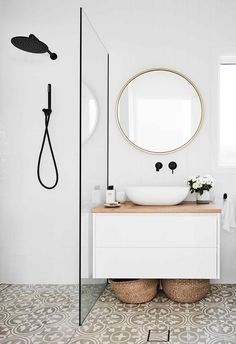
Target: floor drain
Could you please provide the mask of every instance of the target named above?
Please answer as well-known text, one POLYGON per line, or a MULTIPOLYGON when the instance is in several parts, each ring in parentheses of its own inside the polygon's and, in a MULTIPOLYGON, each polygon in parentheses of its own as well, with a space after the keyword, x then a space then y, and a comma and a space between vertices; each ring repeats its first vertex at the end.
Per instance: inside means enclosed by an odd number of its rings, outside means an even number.
POLYGON ((148 342, 153 342, 168 343, 170 339, 170 330, 162 330, 157 329, 153 330, 149 330, 148 335, 147 343, 148 342))

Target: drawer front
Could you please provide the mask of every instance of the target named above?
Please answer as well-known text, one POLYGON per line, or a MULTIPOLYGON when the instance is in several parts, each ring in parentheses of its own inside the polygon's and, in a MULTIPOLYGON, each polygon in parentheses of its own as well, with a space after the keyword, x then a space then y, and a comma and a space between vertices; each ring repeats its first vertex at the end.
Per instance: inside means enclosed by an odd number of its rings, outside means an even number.
POLYGON ((151 248, 146 249, 144 248, 111 248, 96 248, 95 273, 95 278, 188 278, 195 278, 202 279, 207 278, 212 279, 219 278, 218 273, 218 269, 215 248, 181 248, 157 248, 159 249, 151 248))
POLYGON ((217 216, 214 214, 168 214, 152 215, 154 214, 114 215, 99 215, 94 216, 95 234, 95 246, 98 247, 169 247, 217 247, 217 216))

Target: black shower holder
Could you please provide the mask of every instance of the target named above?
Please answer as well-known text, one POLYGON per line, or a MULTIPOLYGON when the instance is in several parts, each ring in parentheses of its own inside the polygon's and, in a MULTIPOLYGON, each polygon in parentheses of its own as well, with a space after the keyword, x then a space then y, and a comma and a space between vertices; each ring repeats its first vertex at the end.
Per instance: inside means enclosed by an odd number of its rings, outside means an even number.
POLYGON ((44 134, 40 151, 38 160, 37 171, 37 175, 39 182, 43 187, 47 189, 51 189, 55 188, 58 183, 59 177, 59 175, 57 165, 52 146, 50 136, 48 129, 50 118, 51 112, 52 114, 51 103, 51 84, 48 84, 48 108, 46 109, 47 108, 42 109, 43 114, 44 112, 45 118, 45 127, 44 134), (46 139, 47 139, 52 158, 54 166, 56 179, 54 184, 50 186, 46 185, 42 180, 41 178, 40 171, 41 160, 43 152, 45 145, 46 139))
POLYGON ((46 108, 42 109, 42 112, 44 112, 45 116, 50 116, 52 112, 52 110, 50 109, 44 109, 46 108))

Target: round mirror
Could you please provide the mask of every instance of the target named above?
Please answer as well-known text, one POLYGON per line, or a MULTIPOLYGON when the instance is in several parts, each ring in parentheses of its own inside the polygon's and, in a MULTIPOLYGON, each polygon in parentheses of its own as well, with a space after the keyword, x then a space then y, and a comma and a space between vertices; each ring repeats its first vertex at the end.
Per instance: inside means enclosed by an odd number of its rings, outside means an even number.
POLYGON ((92 135, 95 130, 98 120, 98 108, 97 101, 95 97, 92 92, 87 85, 83 82, 82 85, 82 143, 84 144, 92 135))
POLYGON ((199 131, 203 116, 202 101, 199 92, 194 84, 186 77, 180 73, 169 69, 162 68, 149 70, 138 74, 131 78, 123 87, 118 98, 117 105, 117 117, 118 125, 126 139, 137 148, 152 153, 168 153, 180 149, 189 143, 199 131))

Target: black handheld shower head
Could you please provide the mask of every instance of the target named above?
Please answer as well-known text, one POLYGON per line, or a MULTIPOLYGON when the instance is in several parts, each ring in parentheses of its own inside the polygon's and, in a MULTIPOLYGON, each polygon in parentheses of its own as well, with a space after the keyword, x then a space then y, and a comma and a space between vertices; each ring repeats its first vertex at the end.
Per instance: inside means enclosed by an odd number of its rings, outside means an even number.
POLYGON ((17 36, 12 38, 11 41, 12 44, 19 49, 20 49, 27 52, 39 54, 42 53, 49 53, 51 59, 53 60, 57 59, 57 54, 51 52, 46 44, 39 40, 35 35, 31 34, 30 33, 29 37, 21 36, 17 36))

